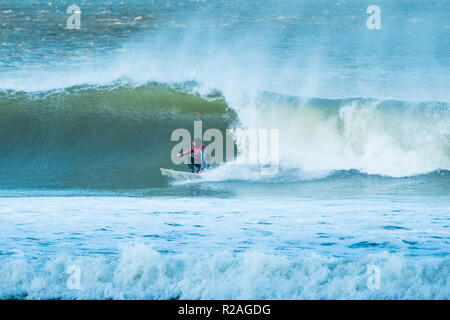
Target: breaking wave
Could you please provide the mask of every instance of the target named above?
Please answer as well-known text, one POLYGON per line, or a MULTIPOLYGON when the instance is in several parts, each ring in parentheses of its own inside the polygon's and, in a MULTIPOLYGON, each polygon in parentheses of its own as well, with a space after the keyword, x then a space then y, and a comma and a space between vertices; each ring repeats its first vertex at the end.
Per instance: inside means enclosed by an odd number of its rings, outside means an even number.
POLYGON ((76 256, 62 255, 46 260, 29 260, 17 253, 2 256, 0 267, 0 299, 202 299, 446 299, 450 298, 450 285, 449 281, 450 259, 437 257, 413 258, 384 252, 367 256, 356 260, 349 260, 312 254, 307 254, 297 257, 277 256, 262 252, 250 251, 237 254, 222 252, 201 257, 185 254, 165 255, 143 244, 137 244, 122 248, 119 254, 108 255, 76 256), (373 266, 378 268, 380 277, 379 286, 370 277, 373 266), (73 270, 78 270, 80 277, 79 287, 74 287, 77 282, 73 280, 73 270))
MULTIPOLYGON (((285 173, 298 168, 308 177, 321 177, 335 171, 358 171, 363 173, 394 177, 403 177, 450 169, 450 109, 447 103, 439 102, 414 103, 389 100, 383 101, 368 99, 310 99, 263 92, 251 99, 228 98, 218 90, 199 95, 196 82, 169 84, 151 82, 140 86, 121 83, 108 86, 77 86, 65 89, 38 92, 4 91, 0 93, 0 162, 2 169, 0 173, 2 188, 106 188, 119 189, 152 187, 165 183, 159 172, 159 167, 180 168, 171 163, 170 152, 176 142, 170 141, 171 132, 179 127, 192 131, 194 120, 203 120, 203 129, 217 128, 224 132, 228 127, 280 129, 280 164, 285 173)), ((212 181, 233 179, 233 173, 239 173, 239 179, 257 180, 255 171, 243 165, 229 164, 212 175, 212 181)), ((288 176, 280 179, 293 180, 288 176)))

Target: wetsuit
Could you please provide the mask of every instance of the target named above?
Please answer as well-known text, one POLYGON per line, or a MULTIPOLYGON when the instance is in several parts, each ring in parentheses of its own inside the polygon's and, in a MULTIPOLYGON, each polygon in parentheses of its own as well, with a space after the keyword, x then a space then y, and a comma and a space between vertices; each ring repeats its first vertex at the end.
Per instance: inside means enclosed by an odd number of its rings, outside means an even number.
POLYGON ((206 148, 203 144, 200 152, 199 148, 192 148, 189 150, 183 153, 183 155, 192 154, 191 157, 191 163, 189 164, 188 165, 193 174, 194 172, 195 174, 195 167, 197 167, 197 172, 202 171, 206 168, 205 158, 207 153, 206 148))

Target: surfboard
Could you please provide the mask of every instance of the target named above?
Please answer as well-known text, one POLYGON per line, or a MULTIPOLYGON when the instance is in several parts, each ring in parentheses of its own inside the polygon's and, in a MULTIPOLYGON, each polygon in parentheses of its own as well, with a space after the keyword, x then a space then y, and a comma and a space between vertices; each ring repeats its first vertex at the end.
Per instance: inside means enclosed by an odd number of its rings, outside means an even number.
POLYGON ((202 176, 196 173, 187 172, 172 170, 170 169, 160 168, 161 172, 162 175, 175 180, 189 180, 202 178, 200 177, 202 176))

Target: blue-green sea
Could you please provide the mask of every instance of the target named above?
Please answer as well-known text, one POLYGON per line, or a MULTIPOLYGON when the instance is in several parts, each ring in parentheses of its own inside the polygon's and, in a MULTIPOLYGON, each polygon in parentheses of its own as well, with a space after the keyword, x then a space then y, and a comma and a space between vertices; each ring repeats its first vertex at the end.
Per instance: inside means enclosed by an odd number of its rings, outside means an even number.
MULTIPOLYGON (((292 0, 76 0, 77 11, 69 10, 73 0, 1 0, 0 5, 0 299, 450 299, 450 2, 445 0, 420 1, 292 0), (202 122, 203 131, 279 130, 278 169, 273 175, 262 174, 259 166, 234 159, 217 165, 197 179, 173 181, 161 175, 160 168, 188 171, 186 164, 174 164, 170 155, 177 142, 170 137, 177 128, 194 132, 194 121, 202 122), (368 6, 379 6, 379 28, 368 28, 368 6), (67 23, 74 13, 80 24, 67 23)), ((238 159, 247 144, 236 134, 230 144, 238 159)))

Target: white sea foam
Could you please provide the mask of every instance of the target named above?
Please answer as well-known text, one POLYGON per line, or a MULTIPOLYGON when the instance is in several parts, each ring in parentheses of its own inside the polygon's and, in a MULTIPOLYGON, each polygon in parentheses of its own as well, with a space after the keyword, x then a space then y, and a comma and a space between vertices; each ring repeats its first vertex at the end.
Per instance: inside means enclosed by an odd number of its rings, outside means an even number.
POLYGON ((355 169, 365 173, 399 177, 428 173, 439 169, 450 170, 449 138, 450 134, 450 115, 447 105, 444 110, 427 106, 418 106, 413 104, 386 106, 380 105, 380 101, 350 102, 338 107, 318 105, 308 101, 292 105, 274 101, 267 104, 259 99, 240 112, 240 120, 244 127, 257 129, 280 128, 280 164, 286 168, 297 168, 307 171, 317 172, 355 169))
POLYGON ((61 255, 48 260, 30 261, 22 257, 13 257, 3 258, 0 267, 0 298, 46 299, 51 298, 78 299, 169 299, 175 298, 186 299, 446 299, 450 298, 450 260, 442 258, 408 258, 386 252, 367 256, 357 260, 345 260, 312 254, 291 258, 255 251, 251 251, 235 255, 227 252, 196 256, 182 254, 174 255, 162 255, 143 243, 123 248, 119 256, 73 256, 61 255), (81 270, 80 289, 69 289, 66 284, 71 275, 65 271, 70 265, 77 265, 81 270), (368 266, 376 266, 380 272, 380 289, 368 286, 368 266))

